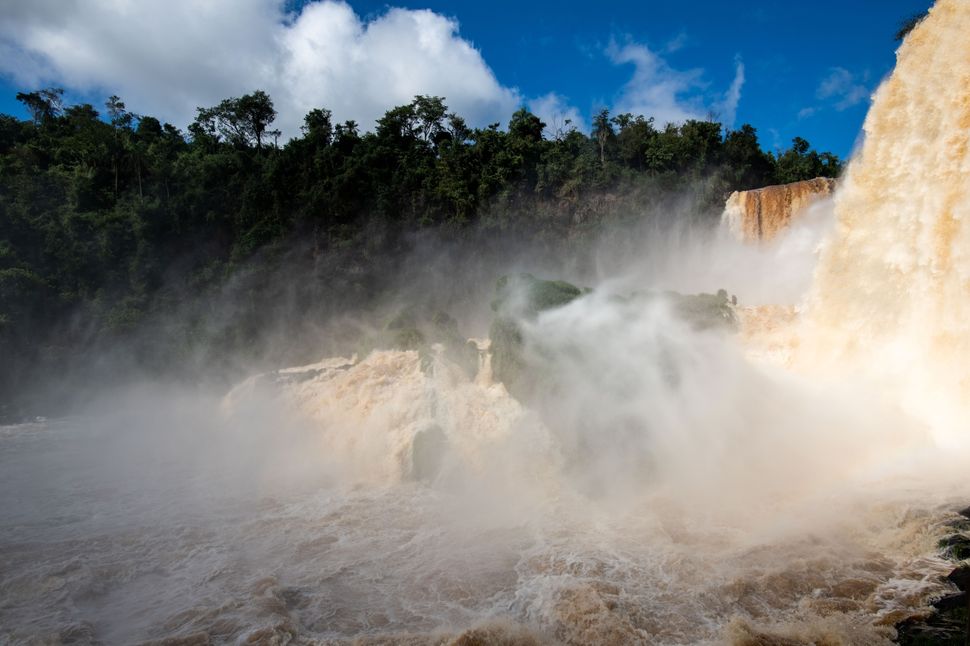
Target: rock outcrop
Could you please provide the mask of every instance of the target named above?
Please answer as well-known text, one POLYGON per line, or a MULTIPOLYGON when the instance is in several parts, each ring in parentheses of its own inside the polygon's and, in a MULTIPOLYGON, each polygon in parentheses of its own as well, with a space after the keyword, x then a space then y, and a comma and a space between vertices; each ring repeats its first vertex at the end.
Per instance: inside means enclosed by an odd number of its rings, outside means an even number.
POLYGON ((820 198, 831 194, 834 190, 836 181, 830 178, 815 178, 815 179, 774 186, 769 186, 761 189, 735 192, 730 195, 725 206, 724 219, 736 237, 745 242, 760 242, 770 240, 788 227, 793 219, 811 204, 820 198))
MULTIPOLYGON (((510 394, 523 403, 533 402, 541 391, 549 392, 555 390, 557 368, 553 365, 538 365, 546 362, 530 362, 525 355, 525 343, 521 326, 523 322, 532 321, 542 312, 564 306, 577 299, 592 293, 591 288, 582 288, 560 280, 541 280, 530 274, 516 274, 501 277, 498 281, 492 307, 496 314, 490 330, 492 378, 504 385, 510 394)), ((643 291, 630 294, 612 294, 611 298, 618 305, 634 307, 653 301, 662 301, 668 304, 673 314, 696 330, 720 329, 733 332, 738 330, 739 323, 735 309, 737 299, 722 289, 715 294, 683 294, 672 291, 643 291)))
POLYGON ((533 320, 540 312, 563 306, 591 291, 587 288, 580 288, 564 281, 538 279, 530 274, 524 273, 500 277, 496 285, 496 296, 491 305, 496 314, 490 329, 492 374, 496 381, 503 383, 511 394, 522 400, 528 400, 537 376, 528 372, 522 353, 524 343, 519 325, 519 320, 533 320))

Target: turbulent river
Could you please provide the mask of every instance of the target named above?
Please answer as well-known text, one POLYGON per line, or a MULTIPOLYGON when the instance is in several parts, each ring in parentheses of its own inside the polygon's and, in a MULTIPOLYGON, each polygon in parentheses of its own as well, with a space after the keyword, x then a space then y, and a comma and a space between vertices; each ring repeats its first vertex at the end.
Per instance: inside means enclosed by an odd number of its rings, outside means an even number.
MULTIPOLYGON (((336 358, 245 381, 228 394, 146 385, 107 395, 81 416, 0 428, 0 642, 24 644, 783 644, 889 644, 897 621, 924 613, 929 599, 948 591, 938 544, 970 500, 968 433, 970 377, 970 2, 940 0, 898 51, 897 67, 874 96, 864 140, 834 198, 776 242, 757 249, 678 250, 682 280, 698 264, 759 262, 744 284, 726 284, 728 270, 697 287, 751 292, 755 276, 782 278, 799 293, 779 308, 749 308, 741 335, 695 330, 659 303, 617 300, 653 269, 650 259, 599 284, 594 292, 522 324, 526 350, 554 365, 557 387, 540 412, 522 405, 492 378, 486 340, 474 377, 440 354, 380 350, 364 357, 336 358), (785 273, 808 259, 804 276, 785 273)), ((780 290, 764 288, 754 300, 768 305, 780 290)))

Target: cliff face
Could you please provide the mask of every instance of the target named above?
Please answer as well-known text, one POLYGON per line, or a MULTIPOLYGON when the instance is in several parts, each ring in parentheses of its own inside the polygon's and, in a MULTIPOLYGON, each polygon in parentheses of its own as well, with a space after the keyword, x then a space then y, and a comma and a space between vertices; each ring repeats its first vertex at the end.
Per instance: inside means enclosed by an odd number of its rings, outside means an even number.
POLYGON ((724 216, 733 233, 740 239, 746 242, 758 242, 772 239, 789 226, 791 220, 814 201, 833 192, 836 181, 830 178, 815 178, 815 179, 745 191, 733 192, 726 202, 724 216))

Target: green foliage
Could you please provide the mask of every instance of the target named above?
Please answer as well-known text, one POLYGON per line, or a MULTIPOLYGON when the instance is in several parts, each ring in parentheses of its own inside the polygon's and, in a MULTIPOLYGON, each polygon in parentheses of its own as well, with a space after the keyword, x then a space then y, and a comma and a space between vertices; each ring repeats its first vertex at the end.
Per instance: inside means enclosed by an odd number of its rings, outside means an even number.
POLYGON ((258 149, 262 149, 264 137, 268 135, 279 137, 280 131, 268 131, 268 125, 277 117, 272 100, 265 92, 258 90, 250 94, 237 98, 226 99, 216 106, 209 108, 198 108, 197 120, 190 127, 190 133, 209 142, 216 140, 221 136, 227 142, 238 147, 254 146, 258 149))
POLYGON ((782 152, 777 158, 775 165, 775 174, 777 183, 788 183, 818 177, 836 177, 841 173, 842 165, 839 159, 831 153, 819 153, 810 149, 810 144, 805 140, 799 137, 795 137, 792 142, 792 147, 782 152))
MULTIPOLYGON (((257 354, 263 329, 308 326, 349 305, 364 307, 380 296, 381 279, 414 232, 431 227, 460 236, 501 229, 522 237, 569 241, 614 215, 619 198, 642 212, 664 210, 677 196, 690 195, 698 218, 716 215, 729 191, 838 173, 842 165, 833 155, 812 151, 802 139, 777 157, 762 150, 752 126, 726 132, 718 123, 694 121, 657 130, 649 117, 599 113, 592 137, 570 128, 547 140, 541 119, 521 108, 506 127, 471 128, 438 97, 420 96, 387 112, 369 133, 354 122, 335 123, 329 110, 315 108, 306 115, 302 135, 281 146, 272 125, 276 114, 271 98, 261 90, 202 109, 186 134, 150 116, 132 114, 117 95, 107 99, 104 116, 88 104, 64 106, 59 88, 17 94, 32 116, 28 122, 0 114, 0 354, 6 363, 0 383, 0 407, 29 385, 32 376, 64 370, 55 367, 135 343, 125 358, 152 371, 194 369, 186 358, 202 351, 201 364, 220 368, 225 356, 257 354), (291 285, 281 285, 270 278, 285 261, 314 269, 291 285), (273 305, 282 299, 297 304, 298 321, 279 321, 273 305), (219 293, 231 304, 213 302, 219 293)), ((542 307, 576 295, 561 284, 542 307)))

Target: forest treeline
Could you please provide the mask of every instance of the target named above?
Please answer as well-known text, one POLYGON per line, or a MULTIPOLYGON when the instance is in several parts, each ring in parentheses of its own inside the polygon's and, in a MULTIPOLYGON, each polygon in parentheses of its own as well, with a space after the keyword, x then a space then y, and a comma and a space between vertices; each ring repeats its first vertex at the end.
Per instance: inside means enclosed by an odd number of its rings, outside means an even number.
POLYGON ((109 356, 156 370, 194 370, 258 348, 261 330, 283 316, 300 318, 301 326, 348 306, 363 307, 380 296, 382 281, 416 232, 432 230, 453 239, 486 239, 491 233, 560 241, 585 235, 617 210, 651 212, 674 199, 689 201, 691 217, 703 221, 719 211, 729 191, 839 174, 842 162, 833 154, 815 151, 800 137, 779 154, 763 150, 751 125, 731 130, 714 121, 688 121, 681 125, 661 125, 641 115, 598 113, 588 135, 565 124, 552 134, 538 117, 521 108, 507 124, 472 129, 438 97, 417 96, 412 103, 390 109, 369 132, 352 121, 336 123, 327 109, 315 109, 306 115, 301 135, 281 144, 272 98, 260 91, 201 109, 186 132, 150 116, 132 114, 118 97, 110 97, 101 113, 90 104, 63 105, 63 91, 54 88, 17 94, 32 118, 0 115, 0 403, 0 415, 13 415, 15 394, 76 362, 109 356), (303 269, 282 286, 277 270, 285 261, 303 269), (286 296, 285 313, 275 307, 286 296))

